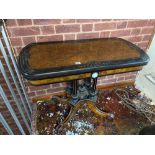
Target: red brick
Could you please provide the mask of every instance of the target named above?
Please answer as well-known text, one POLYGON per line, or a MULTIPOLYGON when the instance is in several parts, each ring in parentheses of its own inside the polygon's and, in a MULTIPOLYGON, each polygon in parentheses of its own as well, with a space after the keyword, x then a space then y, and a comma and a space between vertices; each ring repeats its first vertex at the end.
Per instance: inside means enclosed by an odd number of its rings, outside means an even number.
POLYGON ((50 86, 52 88, 59 88, 60 87, 60 83, 55 83, 50 86))
POLYGON ((6 22, 7 27, 12 27, 17 26, 16 21, 15 19, 8 19, 6 22))
POLYGON ((107 83, 108 84, 117 82, 116 81, 115 77, 114 79, 110 79, 102 80, 102 83, 107 83))
POLYGON ((92 31, 93 27, 93 24, 83 24, 82 27, 82 31, 92 31))
POLYGON ((54 41, 62 41, 63 40, 63 36, 61 35, 52 35, 50 36, 37 36, 37 42, 41 42, 54 41))
POLYGON ((32 20, 30 19, 17 19, 17 22, 19 26, 23 26, 32 25, 32 20))
POLYGON ((75 40, 76 38, 75 39, 75 34, 65 34, 64 36, 64 40, 75 40))
POLYGON ((150 40, 152 36, 153 35, 144 35, 142 41, 150 41, 150 40))
POLYGON ((147 27, 145 28, 146 27, 142 28, 141 34, 152 34, 154 29, 154 27, 147 27))
POLYGON ((99 80, 97 80, 97 86, 102 85, 101 81, 99 80))
POLYGON ((95 29, 96 31, 107 30, 112 30, 116 28, 116 23, 97 23, 99 24, 95 24, 95 29))
POLYGON ((130 72, 126 73, 116 74, 115 75, 116 78, 120 77, 124 77, 130 75, 130 72))
POLYGON ((46 90, 38 90, 40 91, 36 91, 36 95, 38 96, 42 96, 46 94, 46 90))
POLYGON ((29 92, 28 95, 30 97, 35 97, 36 95, 36 93, 34 92, 29 92))
POLYGON ((24 45, 28 45, 27 44, 36 42, 35 37, 22 37, 22 38, 24 45))
POLYGON ((135 36, 131 37, 128 37, 127 41, 128 40, 132 42, 138 42, 142 41, 142 38, 144 37, 140 36, 135 36))
POLYGON ((10 38, 12 46, 22 46, 22 42, 21 38, 10 38))
POLYGON ((62 22, 65 23, 75 23, 75 19, 63 19, 62 22))
POLYGON ((99 38, 99 33, 84 33, 80 34, 77 34, 77 39, 86 39, 99 38))
POLYGON ((41 90, 50 88, 50 85, 43 85, 39 86, 29 86, 29 91, 28 92, 38 91, 41 90))
POLYGON ((111 79, 115 78, 114 75, 109 75, 105 78, 107 79, 111 79))
POLYGON ((128 23, 127 27, 129 28, 140 27, 147 26, 147 20, 138 20, 134 21, 128 21, 128 23))
POLYGON ((155 26, 155 19, 152 19, 148 21, 147 25, 150 26, 155 26))
POLYGON ((76 25, 57 25, 55 26, 56 32, 57 33, 65 33, 76 32, 80 32, 80 25, 74 24, 76 25))
POLYGON ((17 57, 22 49, 22 47, 15 47, 14 50, 15 48, 15 53, 17 57))
POLYGON ((117 22, 117 29, 121 29, 126 28, 127 24, 127 21, 120 21, 122 22, 117 22))
POLYGON ((136 76, 137 75, 128 75, 130 76, 125 76, 125 80, 135 80, 136 76))
POLYGON ((101 32, 100 34, 100 38, 108 38, 110 34, 110 32, 101 32))
POLYGON ((119 77, 115 80, 118 82, 124 81, 125 79, 125 77, 119 77))
POLYGON ((36 25, 45 25, 56 24, 60 24, 61 22, 61 20, 59 19, 33 19, 33 23, 36 25))
POLYGON ((19 28, 14 28, 10 29, 11 33, 11 36, 15 37, 16 36, 24 36, 35 35, 39 35, 40 33, 40 29, 37 27, 21 27, 19 28))
POLYGON ((102 21, 99 19, 77 19, 77 22, 80 23, 89 23, 102 21))
POLYGON ((138 71, 134 71, 136 72, 130 72, 130 76, 131 75, 137 76, 138 71))
POLYGON ((61 85, 63 87, 67 87, 68 86, 67 82, 62 82, 61 85))
POLYGON ((114 19, 112 20, 117 22, 120 21, 128 21, 130 19, 114 19))
POLYGON ((101 81, 108 78, 106 77, 108 76, 102 76, 97 78, 99 79, 97 80, 101 81))
POLYGON ((41 29, 42 34, 54 34, 54 26, 42 26, 41 29))
POLYGON ((47 89, 47 93, 49 93, 53 94, 59 92, 63 92, 67 89, 60 87, 59 88, 47 89))
POLYGON ((141 28, 136 28, 131 30, 131 35, 139 35, 141 31, 141 28))
POLYGON ((100 82, 107 79, 107 76, 100 76, 102 77, 98 77, 97 82, 100 81, 100 82))
POLYGON ((130 30, 117 30, 115 31, 111 31, 110 37, 116 37, 129 36, 130 34, 130 30))
POLYGON ((103 19, 100 21, 105 22, 112 21, 112 19, 103 19))
POLYGON ((139 45, 138 46, 141 48, 146 49, 148 46, 148 42, 141 42, 137 44, 139 45))

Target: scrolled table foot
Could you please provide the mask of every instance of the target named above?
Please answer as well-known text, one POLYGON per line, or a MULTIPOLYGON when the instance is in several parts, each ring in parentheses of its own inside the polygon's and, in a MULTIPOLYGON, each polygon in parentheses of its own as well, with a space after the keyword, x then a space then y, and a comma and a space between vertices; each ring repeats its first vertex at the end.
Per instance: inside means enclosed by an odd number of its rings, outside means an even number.
POLYGON ((87 104, 89 109, 99 116, 103 118, 107 118, 112 119, 114 118, 114 114, 102 111, 96 107, 95 103, 93 101, 89 100, 87 100, 87 104))
POLYGON ((81 100, 77 102, 75 106, 70 105, 72 106, 71 107, 70 111, 68 115, 64 120, 63 122, 62 122, 58 125, 57 125, 55 129, 56 129, 58 132, 61 127, 69 122, 74 114, 75 114, 82 104, 83 102, 81 100))
POLYGON ((96 107, 95 102, 91 101, 93 100, 86 99, 85 100, 81 100, 76 103, 75 106, 72 106, 68 115, 64 120, 63 122, 59 124, 56 128, 56 129, 58 132, 61 127, 69 122, 73 116, 77 111, 83 104, 84 101, 86 105, 87 104, 89 109, 97 115, 103 118, 114 119, 114 114, 102 111, 96 107))

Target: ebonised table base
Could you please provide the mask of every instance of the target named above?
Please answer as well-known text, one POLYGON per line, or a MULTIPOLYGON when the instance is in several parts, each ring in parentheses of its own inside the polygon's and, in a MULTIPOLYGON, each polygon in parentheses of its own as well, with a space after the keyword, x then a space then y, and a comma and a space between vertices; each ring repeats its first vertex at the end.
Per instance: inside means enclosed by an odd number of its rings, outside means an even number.
POLYGON ((68 115, 61 124, 60 124, 56 126, 56 130, 60 130, 58 129, 70 121, 72 117, 77 111, 84 103, 87 104, 88 108, 96 114, 103 118, 107 118, 112 119, 114 118, 114 115, 111 113, 109 113, 102 111, 96 107, 96 104, 98 92, 96 89, 97 81, 97 77, 95 78, 88 78, 83 80, 81 84, 78 84, 78 80, 75 80, 71 81, 69 86, 67 89, 67 93, 70 97, 66 99, 61 98, 57 96, 53 96, 52 99, 54 103, 55 101, 56 100, 61 102, 66 101, 63 103, 69 104, 71 107, 70 111, 68 115))

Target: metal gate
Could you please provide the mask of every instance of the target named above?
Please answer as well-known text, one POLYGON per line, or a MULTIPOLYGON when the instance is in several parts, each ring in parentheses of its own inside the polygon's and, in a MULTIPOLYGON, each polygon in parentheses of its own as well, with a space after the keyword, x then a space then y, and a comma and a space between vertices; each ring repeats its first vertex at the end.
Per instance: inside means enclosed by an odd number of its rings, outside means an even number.
MULTIPOLYGON (((25 125, 30 135, 31 131, 31 118, 32 108, 30 104, 22 78, 19 73, 17 62, 16 58, 13 52, 14 52, 11 46, 11 45, 6 28, 4 20, 0 20, 0 32, 2 37, 0 40, 0 50, 1 54, 0 61, 0 71, 5 81, 7 88, 9 91, 15 103, 25 125), (13 89, 11 81, 13 81, 13 84, 15 85, 16 93, 14 89, 13 89), (1 57, 3 57, 4 61, 3 63, 1 57), (11 76, 8 76, 8 72, 9 74, 11 76)), ((0 86, 0 96, 12 117, 22 135, 26 134, 22 125, 18 118, 16 113, 10 102, 4 89, 1 83, 0 86)), ((3 115, 3 111, 0 111, 0 122, 3 126, 9 135, 10 134, 14 134, 8 123, 6 118, 3 115)))

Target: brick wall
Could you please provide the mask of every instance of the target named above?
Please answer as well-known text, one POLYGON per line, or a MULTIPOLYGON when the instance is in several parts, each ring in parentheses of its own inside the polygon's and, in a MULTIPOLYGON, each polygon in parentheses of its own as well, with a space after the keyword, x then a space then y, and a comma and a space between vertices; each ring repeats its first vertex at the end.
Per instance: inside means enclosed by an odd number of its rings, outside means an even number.
MULTIPOLYGON (((145 50, 147 46, 152 35, 155 24, 155 20, 130 20, 124 19, 126 20, 98 19, 49 19, 51 20, 45 19, 32 19, 34 20, 29 19, 23 20, 25 19, 11 19, 6 21, 7 27, 12 44, 12 45, 15 50, 16 55, 18 55, 21 49, 26 45, 32 42, 56 41, 67 40, 86 39, 93 38, 116 37, 123 38, 130 41, 145 50)), ((55 92, 59 92, 64 90, 66 85, 65 83, 61 83, 42 86, 31 86, 26 82, 28 89, 28 93, 31 98, 37 96, 47 95, 51 94, 55 92)), ((134 81, 135 77, 136 77, 136 73, 123 73, 125 74, 113 75, 99 78, 98 83, 100 85, 105 84, 103 85, 108 85, 113 83, 125 81, 134 81)))

